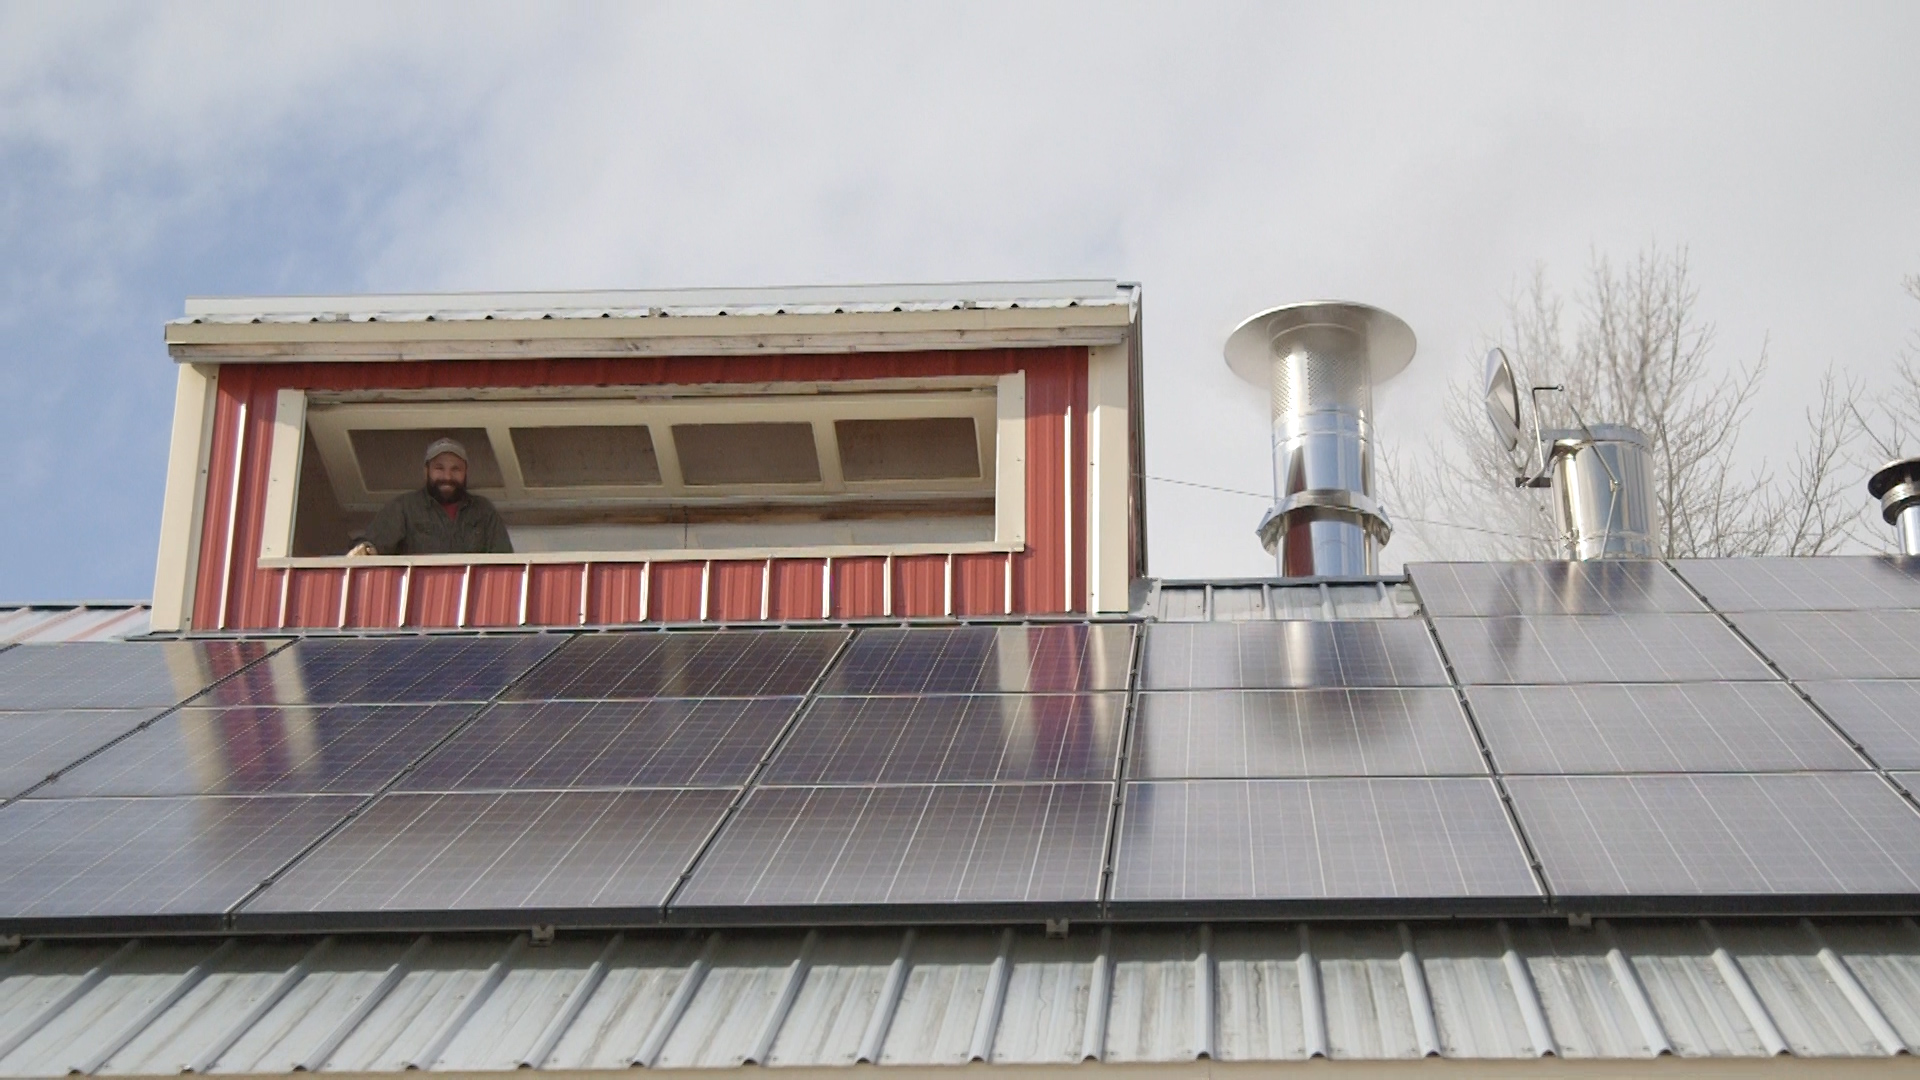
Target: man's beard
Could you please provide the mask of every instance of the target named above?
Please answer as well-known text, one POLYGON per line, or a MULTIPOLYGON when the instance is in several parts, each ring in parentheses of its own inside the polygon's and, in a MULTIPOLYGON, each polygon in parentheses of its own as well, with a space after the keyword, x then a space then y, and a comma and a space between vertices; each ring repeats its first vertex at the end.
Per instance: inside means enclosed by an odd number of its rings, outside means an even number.
POLYGON ((465 484, 448 481, 428 483, 428 490, 435 500, 444 505, 456 504, 466 497, 467 490, 465 484))

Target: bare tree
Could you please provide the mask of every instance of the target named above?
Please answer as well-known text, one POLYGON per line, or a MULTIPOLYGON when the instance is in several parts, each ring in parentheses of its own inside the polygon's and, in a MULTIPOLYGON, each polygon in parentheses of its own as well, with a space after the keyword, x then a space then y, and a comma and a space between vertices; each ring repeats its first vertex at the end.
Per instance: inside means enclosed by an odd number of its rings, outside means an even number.
MULTIPOLYGON (((1910 333, 1908 341, 1896 363, 1892 385, 1876 396, 1876 403, 1870 412, 1853 405, 1850 416, 1863 434, 1864 448, 1858 464, 1863 475, 1886 462, 1920 453, 1920 329, 1910 333)), ((1861 514, 1862 536, 1867 545, 1882 550, 1892 550, 1893 534, 1883 527, 1877 504, 1870 504, 1861 514)), ((1920 275, 1909 275, 1902 282, 1905 291, 1916 300, 1920 300, 1920 275)))
MULTIPOLYGON (((1686 250, 1649 248, 1624 265, 1597 257, 1578 301, 1578 324, 1568 332, 1564 304, 1537 267, 1527 286, 1508 302, 1505 323, 1486 345, 1505 349, 1520 387, 1560 386, 1565 392, 1539 395, 1542 427, 1576 427, 1578 421, 1630 424, 1647 435, 1654 460, 1655 498, 1667 557, 1828 553, 1844 541, 1859 512, 1850 453, 1856 433, 1855 385, 1832 370, 1825 373, 1819 403, 1807 410, 1808 437, 1777 477, 1765 463, 1751 470, 1738 466, 1739 436, 1768 365, 1765 348, 1752 363, 1723 368, 1713 361, 1714 327, 1701 319, 1686 250)), ((1447 408, 1448 443, 1430 445, 1416 468, 1402 455, 1387 456, 1382 479, 1420 556, 1557 557, 1562 553, 1548 501, 1512 483, 1519 466, 1497 441, 1485 419, 1476 371, 1451 385, 1447 408)))

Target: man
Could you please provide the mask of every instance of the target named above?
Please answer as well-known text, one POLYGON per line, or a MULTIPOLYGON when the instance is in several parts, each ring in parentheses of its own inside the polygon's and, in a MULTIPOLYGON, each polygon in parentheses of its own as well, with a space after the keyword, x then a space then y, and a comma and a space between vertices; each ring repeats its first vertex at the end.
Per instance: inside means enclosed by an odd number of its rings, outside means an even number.
POLYGON ((470 494, 466 487, 468 467, 466 447, 449 437, 433 441, 425 451, 425 486, 394 498, 375 515, 367 527, 358 534, 348 556, 492 553, 509 553, 513 550, 508 532, 492 504, 481 496, 470 494))

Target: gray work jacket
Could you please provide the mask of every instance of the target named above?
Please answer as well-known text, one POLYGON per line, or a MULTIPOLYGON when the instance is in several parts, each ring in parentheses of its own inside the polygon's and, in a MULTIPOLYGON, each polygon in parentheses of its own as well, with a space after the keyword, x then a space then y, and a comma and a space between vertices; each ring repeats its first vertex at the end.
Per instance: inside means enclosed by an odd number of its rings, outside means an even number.
POLYGON ((354 539, 369 541, 381 555, 511 553, 513 549, 507 529, 492 504, 482 496, 468 494, 459 505, 458 515, 450 519, 443 506, 424 486, 390 500, 354 539))

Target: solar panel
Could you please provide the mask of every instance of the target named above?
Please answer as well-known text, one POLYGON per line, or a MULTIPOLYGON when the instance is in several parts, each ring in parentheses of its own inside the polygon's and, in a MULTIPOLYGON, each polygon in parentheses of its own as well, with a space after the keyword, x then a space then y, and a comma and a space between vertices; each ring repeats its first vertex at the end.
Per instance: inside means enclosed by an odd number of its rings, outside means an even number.
POLYGON ((1920 676, 1920 611, 1865 611, 1748 613, 1731 616, 1736 626, 1789 677, 1794 679, 1907 678, 1920 676))
POLYGON ((1888 680, 1864 681, 1807 682, 1800 685, 1835 723, 1861 744, 1876 763, 1885 768, 1920 768, 1920 683, 1888 680))
POLYGON ((1776 682, 1667 685, 1589 685, 1574 687, 1476 687, 1468 691, 1470 703, 1498 767, 1505 773, 1606 773, 1810 770, 1856 770, 1870 767, 1786 685, 1776 682))
POLYGON ((1590 562, 1437 563, 1409 565, 1408 571, 1427 613, 1436 616, 1548 615, 1699 612, 1705 610, 1699 600, 1660 562, 1649 560, 1611 560, 1590 562))
POLYGON ((508 695, 509 700, 597 700, 669 697, 754 697, 802 695, 810 689, 847 636, 844 631, 730 630, 697 632, 636 632, 581 635, 508 695))
POLYGON ((1236 689, 1448 685, 1448 680, 1423 623, 1417 620, 1372 620, 1343 622, 1285 621, 1256 623, 1148 624, 1142 682, 1143 689, 1236 689))
POLYGON ((1811 558, 1780 557, 1678 560, 1673 566, 1718 609, 1724 612, 1920 608, 1920 558, 1880 556, 1826 556, 1811 558))
POLYGON ((719 821, 734 793, 726 790, 633 790, 625 791, 387 794, 238 912, 235 925, 245 928, 304 927, 315 925, 518 925, 584 918, 654 919, 680 874, 719 821))
POLYGON ((0 713, 0 800, 14 797, 158 714, 155 709, 83 711, 73 710, 0 713))
POLYGON ((176 641, 131 643, 101 642, 17 646, 0 652, 0 710, 165 707, 180 703, 268 652, 274 646, 260 641, 176 641))
POLYGON ((1541 616, 1434 619, 1439 638, 1462 682, 1481 684, 1542 684, 1764 680, 1774 678, 1763 662, 1713 615, 1648 614, 1605 616, 1541 616))
POLYGON ((755 789, 697 867, 673 909, 697 917, 774 917, 779 910, 829 906, 877 908, 1097 903, 1113 786, 1103 783, 1007 785, 917 785, 886 787, 780 787, 755 789))
POLYGON ((35 795, 50 797, 257 794, 371 794, 387 783, 473 713, 473 705, 451 706, 277 706, 179 710, 70 771, 35 795))
POLYGON ((1125 694, 1105 693, 1088 695, 989 695, 818 699, 798 723, 761 782, 768 784, 836 784, 1114 780, 1125 710, 1125 694))
POLYGON ((495 706, 421 764, 401 785, 402 790, 435 791, 741 785, 767 753, 801 699, 795 698, 762 699, 659 699, 641 702, 578 702, 510 703, 495 706))
POLYGON ((218 928, 221 915, 351 810, 358 799, 338 796, 297 797, 21 800, 0 810, 0 926, 30 931, 112 919, 169 920, 191 927, 218 928))
POLYGON ((1149 692, 1138 695, 1131 776, 1138 779, 1485 774, 1486 766, 1452 690, 1433 688, 1278 691, 1149 692))
POLYGON ((1538 892, 1521 847, 1490 778, 1393 778, 1385 779, 1231 780, 1170 781, 1128 784, 1112 885, 1114 906, 1145 905, 1188 914, 1209 903, 1339 901, 1330 911, 1353 912, 1357 902, 1464 900, 1537 902, 1538 892))
POLYGON ((1744 895, 1910 895, 1920 890, 1920 818, 1881 778, 1871 773, 1807 773, 1803 774, 1582 777, 1514 777, 1506 781, 1523 825, 1544 866, 1549 888, 1563 898, 1627 898, 1644 910, 1663 898, 1726 897, 1744 895))
POLYGON ((507 636, 413 636, 377 638, 303 639, 232 681, 220 685, 207 703, 226 706, 282 704, 422 704, 488 701, 564 641, 564 634, 532 634, 507 636))
POLYGON ((1133 628, 1126 624, 1053 624, 1049 625, 886 628, 862 629, 825 683, 821 693, 834 695, 1029 692, 1064 692, 1127 689, 1133 628))

